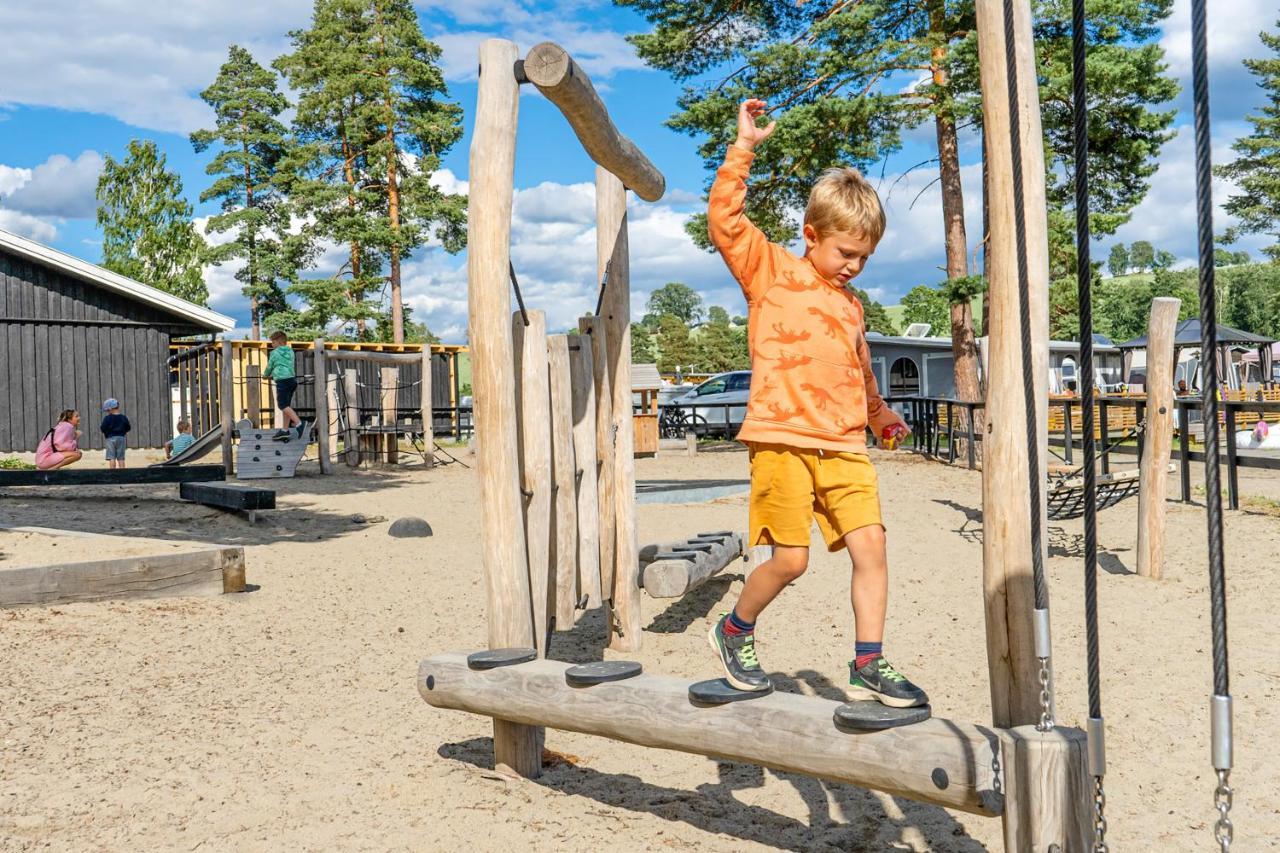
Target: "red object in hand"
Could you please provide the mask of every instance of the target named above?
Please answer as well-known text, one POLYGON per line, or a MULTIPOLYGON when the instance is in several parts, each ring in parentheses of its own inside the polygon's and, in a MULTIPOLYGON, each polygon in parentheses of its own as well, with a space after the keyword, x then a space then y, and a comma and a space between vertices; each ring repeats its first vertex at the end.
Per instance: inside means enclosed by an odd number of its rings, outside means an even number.
POLYGON ((885 448, 889 450, 895 450, 900 440, 907 434, 907 430, 899 424, 893 424, 883 428, 881 435, 882 443, 885 448))

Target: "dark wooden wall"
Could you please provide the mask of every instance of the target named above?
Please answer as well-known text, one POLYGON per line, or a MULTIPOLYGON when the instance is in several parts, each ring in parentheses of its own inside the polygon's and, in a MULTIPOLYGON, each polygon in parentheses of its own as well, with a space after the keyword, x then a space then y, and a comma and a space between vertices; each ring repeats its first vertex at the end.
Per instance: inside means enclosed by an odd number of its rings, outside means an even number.
POLYGON ((99 428, 102 401, 115 396, 134 427, 127 442, 132 447, 158 447, 171 437, 172 417, 167 359, 170 335, 208 333, 175 316, 0 249, 0 451, 32 451, 63 409, 74 408, 81 412, 81 447, 98 450, 105 445, 99 428))

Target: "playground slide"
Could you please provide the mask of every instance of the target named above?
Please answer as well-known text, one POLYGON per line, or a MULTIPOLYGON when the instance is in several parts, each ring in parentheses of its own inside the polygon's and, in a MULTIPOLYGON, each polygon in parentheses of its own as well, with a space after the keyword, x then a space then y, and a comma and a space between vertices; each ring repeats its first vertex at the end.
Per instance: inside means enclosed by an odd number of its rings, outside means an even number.
POLYGON ((222 435, 222 428, 219 424, 198 438, 184 451, 160 463, 156 463, 150 467, 166 467, 182 465, 200 459, 214 449, 220 446, 222 435))

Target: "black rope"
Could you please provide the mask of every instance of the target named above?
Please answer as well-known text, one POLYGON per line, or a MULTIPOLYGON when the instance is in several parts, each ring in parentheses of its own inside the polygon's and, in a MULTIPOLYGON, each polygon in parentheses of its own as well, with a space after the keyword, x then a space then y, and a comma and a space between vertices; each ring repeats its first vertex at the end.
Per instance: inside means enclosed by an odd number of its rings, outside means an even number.
POLYGON ((1204 0, 1192 0, 1191 9, 1196 189, 1198 234, 1200 319, 1202 328, 1201 355, 1206 380, 1203 387, 1205 480, 1209 544, 1209 579, 1211 602, 1214 695, 1229 695, 1226 598, 1219 456, 1218 394, 1221 381, 1218 369, 1218 344, 1216 328, 1216 308, 1210 142, 1210 125, 1204 0))
POLYGON ((1004 0, 1004 17, 1007 87, 1009 103, 1017 268, 1019 291, 1024 402, 1026 413, 1026 433, 1028 453, 1030 523, 1035 609, 1047 609, 1047 591, 1043 558, 1043 533, 1041 523, 1041 477, 1039 461, 1039 436, 1036 415, 1035 383, 1040 378, 1034 375, 1032 353, 1029 281, 1024 203, 1024 191, 1021 156, 1022 152, 1016 52, 1014 41, 1013 0, 1004 0))
POLYGON ((603 308, 605 293, 611 270, 612 258, 606 264, 605 270, 602 279, 599 289, 598 298, 594 316, 600 316, 603 308))
POLYGON ((1084 524, 1085 600, 1089 717, 1101 719, 1100 659, 1097 602, 1097 507, 1094 422, 1093 322, 1092 318, 1088 162, 1088 120, 1086 70, 1086 33, 1084 0, 1073 0, 1072 9, 1074 156, 1074 175, 1077 263, 1077 288, 1080 326, 1082 389, 1082 426, 1084 433, 1084 524))
POLYGON ((514 267, 509 259, 509 276, 512 284, 522 318, 524 326, 528 327, 530 323, 521 291, 514 267))

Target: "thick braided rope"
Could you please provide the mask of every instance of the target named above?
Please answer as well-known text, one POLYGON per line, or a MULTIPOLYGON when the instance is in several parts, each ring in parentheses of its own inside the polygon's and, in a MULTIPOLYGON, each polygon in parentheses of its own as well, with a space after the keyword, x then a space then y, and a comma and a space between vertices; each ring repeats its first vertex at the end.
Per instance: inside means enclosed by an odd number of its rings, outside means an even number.
POLYGON ((1085 0, 1073 0, 1072 9, 1074 155, 1074 178, 1077 260, 1077 285, 1080 325, 1083 450, 1085 461, 1083 469, 1084 485, 1085 601, 1089 715, 1094 718, 1101 718, 1100 661, 1097 610, 1097 505, 1094 424, 1093 322, 1092 318, 1088 164, 1088 110, 1087 106, 1085 0))
POLYGON ((1028 454, 1028 468, 1031 542, 1035 609, 1048 609, 1048 600, 1043 555, 1043 533, 1041 525, 1041 491, 1043 487, 1039 462, 1039 441, 1036 415, 1035 382, 1040 378, 1034 375, 1032 354, 1029 282, 1020 131, 1020 107, 1012 0, 1004 0, 1004 21, 1007 85, 1010 119, 1017 269, 1018 274, 1024 402, 1026 410, 1026 435, 1028 454))
POLYGON ((1214 695, 1229 695, 1226 600, 1219 456, 1218 395, 1220 384, 1216 327, 1216 308, 1210 143, 1210 124, 1204 0, 1192 0, 1191 9, 1196 191, 1198 236, 1200 313, 1202 330, 1201 357, 1206 379, 1203 390, 1206 501, 1209 539, 1209 575, 1211 602, 1214 684, 1214 695))

